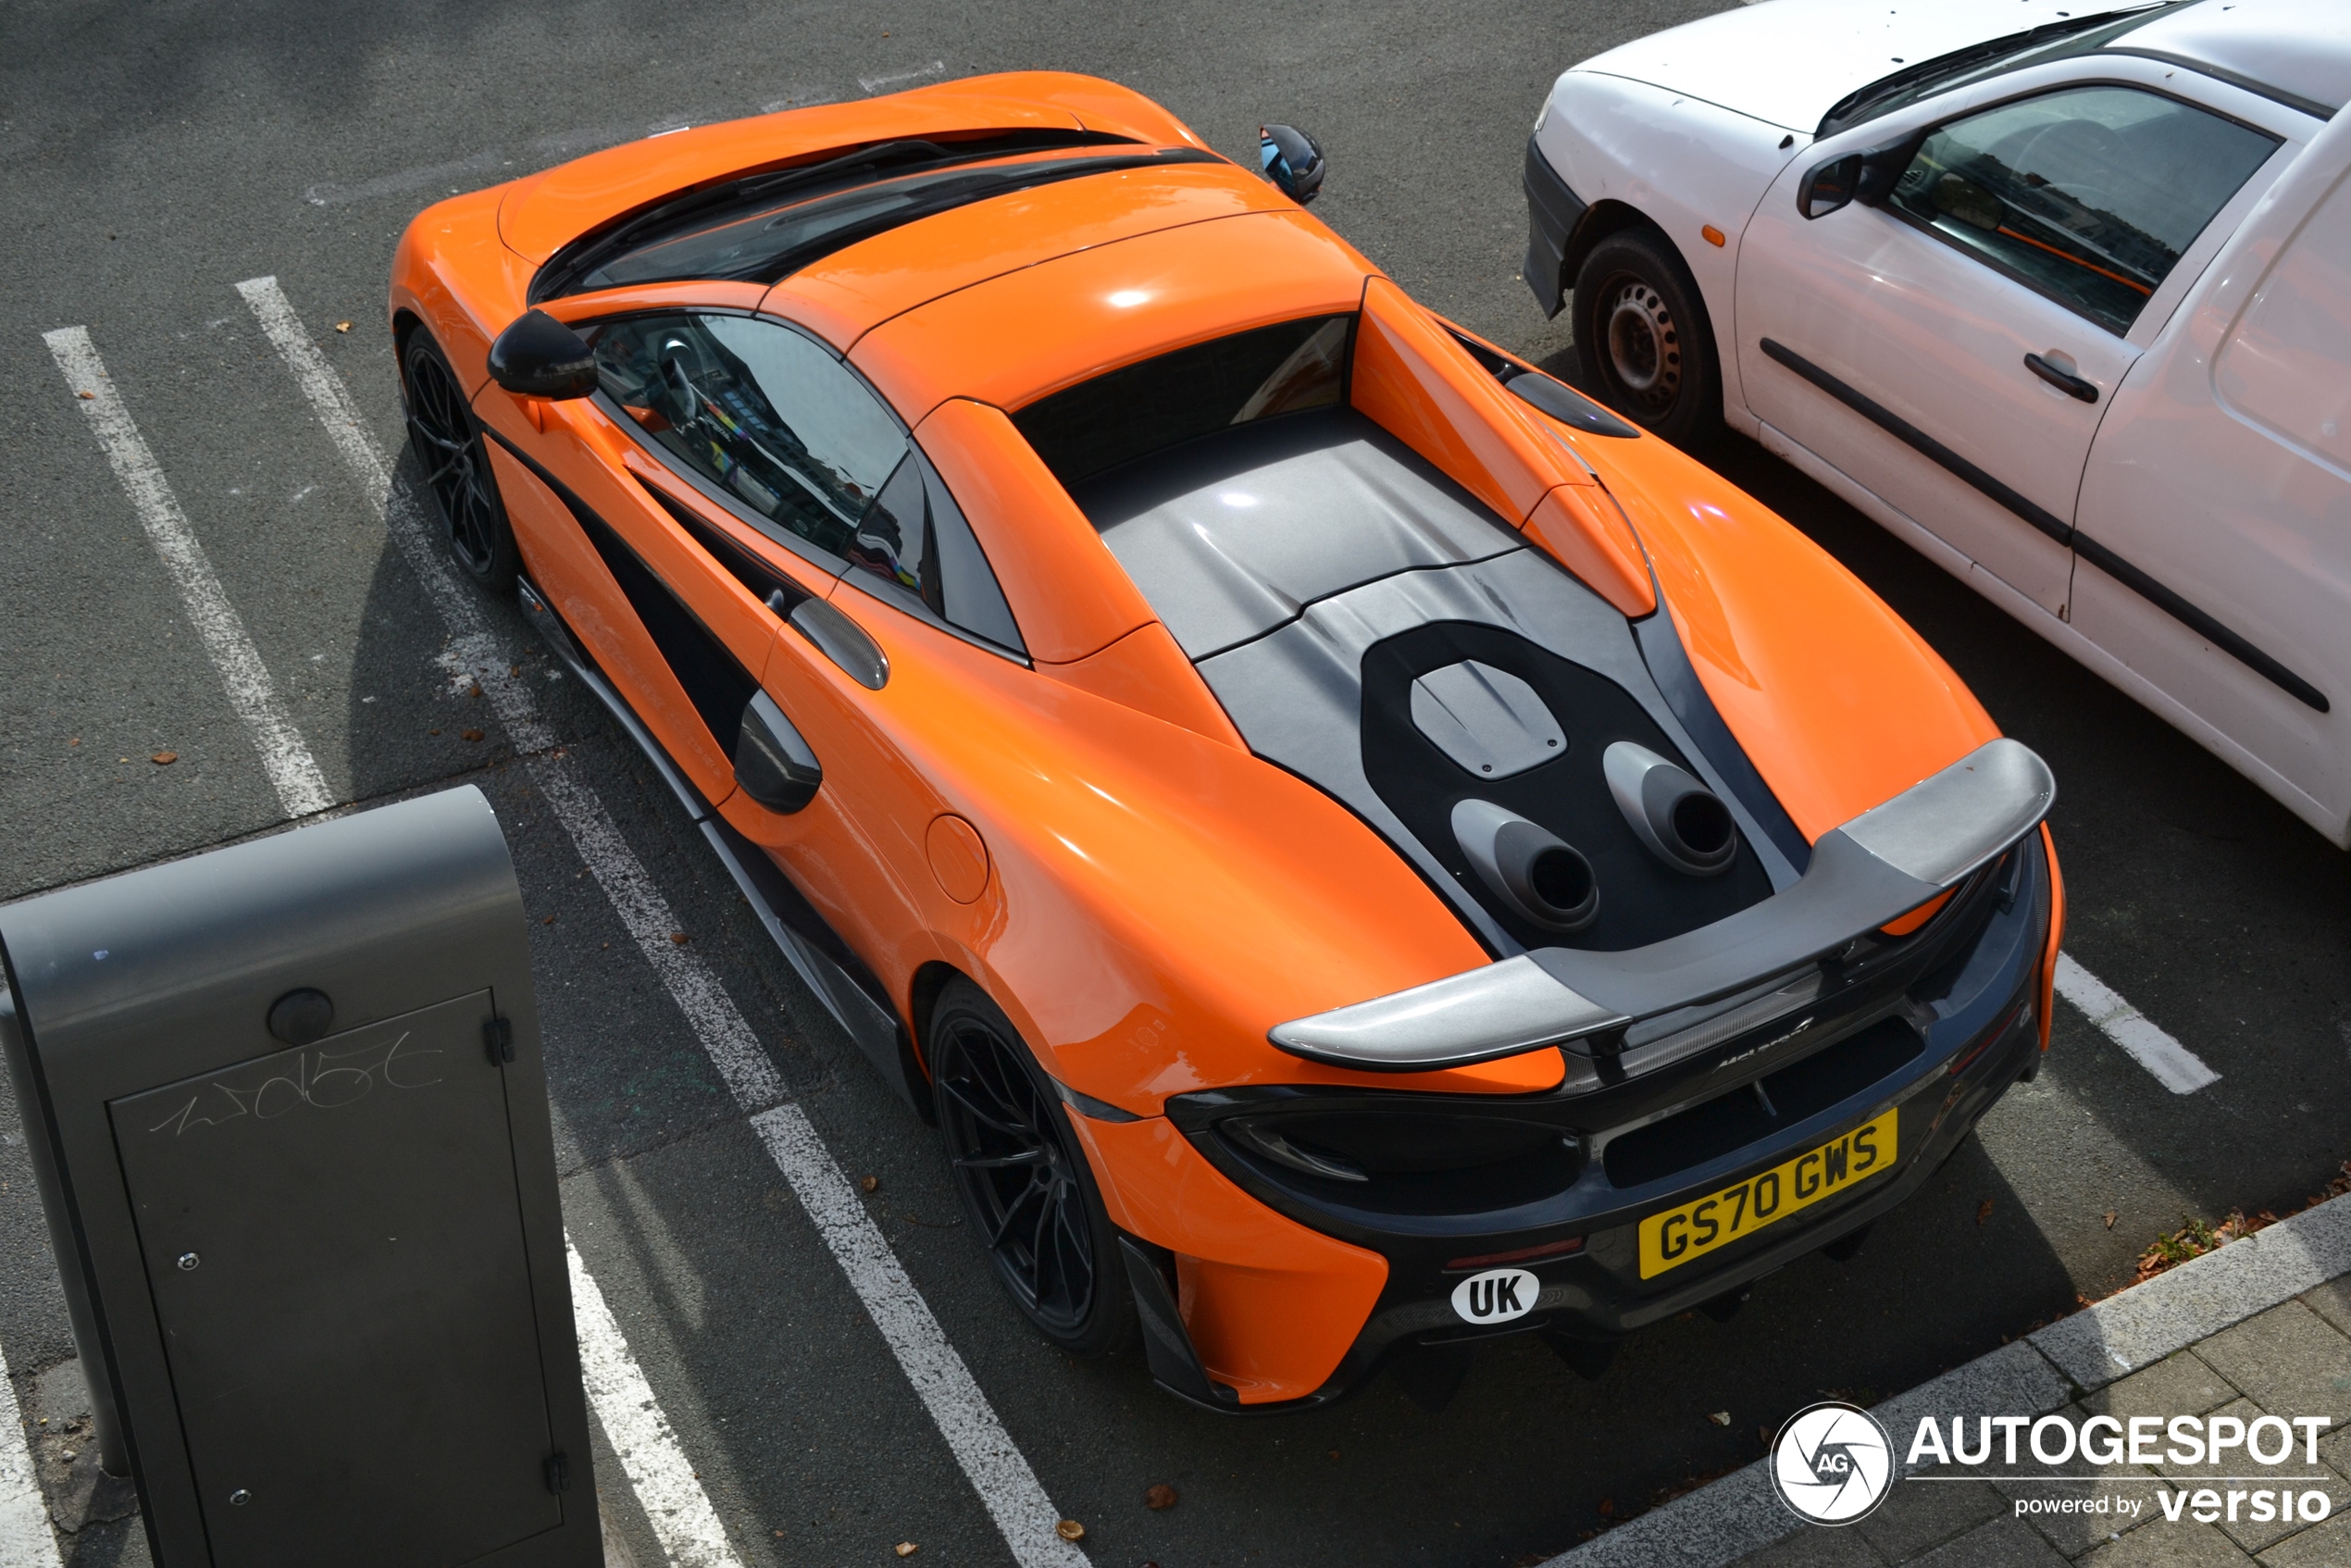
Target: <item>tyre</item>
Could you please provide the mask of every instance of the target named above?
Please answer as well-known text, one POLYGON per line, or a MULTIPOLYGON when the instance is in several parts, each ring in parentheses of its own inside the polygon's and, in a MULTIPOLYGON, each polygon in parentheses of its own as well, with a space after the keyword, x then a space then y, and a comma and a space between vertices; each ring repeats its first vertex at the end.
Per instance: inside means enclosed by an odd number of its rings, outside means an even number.
POLYGON ((934 1008, 927 1038, 939 1121, 959 1193, 1007 1293, 1028 1321, 1065 1354, 1098 1357, 1122 1349, 1133 1338, 1136 1318, 1115 1231, 1107 1219, 1094 1178, 1057 1091, 1001 1010, 974 984, 959 978, 946 987, 934 1008))
POLYGON ((1703 446, 1722 429, 1723 390, 1713 337, 1697 285, 1670 243, 1652 230, 1627 230, 1600 240, 1582 263, 1574 281, 1573 333, 1586 378, 1610 404, 1650 432, 1686 448, 1703 446))
POLYGON ((427 331, 419 328, 409 338, 403 367, 410 439, 455 561, 468 578, 500 594, 512 592, 519 568, 519 553, 496 485, 480 430, 447 359, 427 331))

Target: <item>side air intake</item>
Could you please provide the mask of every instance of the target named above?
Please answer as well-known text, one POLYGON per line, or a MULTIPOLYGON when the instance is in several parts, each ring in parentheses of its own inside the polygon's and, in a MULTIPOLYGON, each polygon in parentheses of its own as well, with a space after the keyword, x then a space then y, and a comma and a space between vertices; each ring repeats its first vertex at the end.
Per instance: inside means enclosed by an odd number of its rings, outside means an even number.
POLYGON ((1715 876, 1730 867, 1737 852, 1738 836, 1730 813, 1723 802, 1688 772, 1642 746, 1621 740, 1606 749, 1602 760, 1603 772, 1611 794, 1636 835, 1657 856, 1678 870, 1693 876, 1715 876))
POLYGON ((1450 821, 1458 843, 1479 877, 1494 893, 1525 919, 1549 930, 1569 934, 1590 927, 1599 912, 1599 893, 1591 865, 1581 852, 1539 826, 1488 801, 1466 798, 1454 807, 1450 821))

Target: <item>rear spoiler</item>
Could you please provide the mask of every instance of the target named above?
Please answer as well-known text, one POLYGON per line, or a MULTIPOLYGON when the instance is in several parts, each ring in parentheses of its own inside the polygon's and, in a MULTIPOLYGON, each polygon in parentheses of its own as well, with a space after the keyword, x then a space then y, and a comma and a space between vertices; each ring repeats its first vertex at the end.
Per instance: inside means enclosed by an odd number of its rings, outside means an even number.
POLYGON ((2009 850, 2039 826, 2055 801, 2056 782, 2045 761, 2019 741, 2001 738, 1821 837, 1805 875, 1793 887, 1723 920, 1646 947, 1613 953, 1549 947, 1379 998, 1280 1024, 1267 1037, 1275 1047, 1295 1056, 1356 1070, 1413 1072, 1464 1065, 1607 1035, 1648 1017, 1716 1001, 1831 955, 1938 896, 2009 850))

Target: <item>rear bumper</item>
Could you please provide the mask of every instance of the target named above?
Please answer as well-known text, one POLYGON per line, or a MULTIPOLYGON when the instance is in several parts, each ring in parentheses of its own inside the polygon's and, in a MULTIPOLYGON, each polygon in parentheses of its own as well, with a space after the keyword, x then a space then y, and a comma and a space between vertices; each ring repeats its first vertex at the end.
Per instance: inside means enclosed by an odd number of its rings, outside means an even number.
POLYGON ((1549 165, 1534 136, 1530 136, 1525 150, 1523 179, 1529 212, 1529 239, 1522 274, 1548 317, 1558 315, 1567 283, 1562 270, 1569 239, 1588 207, 1549 165))
MULTIPOLYGON (((1447 1345, 1536 1330, 1573 1340, 1605 1341, 1728 1294, 1887 1214, 1922 1186, 2010 1084, 2038 1067, 2041 971, 2054 890, 2042 838, 2032 835, 1973 892, 1982 912, 1900 980, 1901 989, 1839 1014, 1823 1006, 1791 1031, 1785 1017, 1658 1076, 1674 1080, 1661 1086, 1636 1077, 1598 1094, 1523 1096, 1486 1102, 1495 1114, 1569 1127, 1578 1149, 1551 1190, 1529 1198, 1523 1166, 1500 1200, 1375 1213, 1366 1190, 1277 1172, 1217 1126, 1222 1117, 1312 1113, 1300 1091, 1179 1097, 1168 1113, 1194 1153, 1281 1222, 1386 1262, 1385 1277, 1357 1325, 1319 1324, 1321 1334, 1345 1337, 1346 1350, 1312 1390, 1223 1388, 1218 1363, 1258 1328, 1221 1319, 1218 1353, 1194 1354, 1185 1333, 1202 1304, 1197 1292, 1176 1289, 1178 1257, 1161 1261, 1168 1289, 1144 1306, 1159 1380, 1206 1408, 1263 1412, 1328 1403, 1359 1387, 1390 1353, 1406 1345, 1447 1345), (1745 1182, 1890 1112, 1897 1117, 1897 1157, 1885 1170, 1704 1255, 1641 1277, 1640 1221, 1745 1182), (1474 1324, 1453 1304, 1457 1286, 1500 1262, 1534 1277, 1529 1311, 1496 1325, 1474 1324), (1767 1126, 1748 1106, 1757 1085, 1782 1086, 1767 1126), (1818 1016, 1821 1045, 1788 1047, 1818 1016)), ((1263 1332, 1295 1334, 1303 1325, 1287 1313, 1263 1332)), ((1181 1255, 1188 1242, 1168 1235, 1164 1243, 1181 1255)))

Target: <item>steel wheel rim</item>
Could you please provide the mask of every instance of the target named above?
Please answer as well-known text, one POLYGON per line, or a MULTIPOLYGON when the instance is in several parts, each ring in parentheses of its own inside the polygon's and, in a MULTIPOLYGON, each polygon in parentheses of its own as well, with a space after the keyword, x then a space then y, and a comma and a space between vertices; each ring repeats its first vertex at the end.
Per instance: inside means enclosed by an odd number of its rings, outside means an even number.
POLYGON ((1014 1054, 1019 1050, 985 1025, 968 1017, 953 1020, 939 1043, 941 1121, 956 1180, 1003 1278, 1021 1304, 1047 1327, 1072 1333, 1084 1325, 1094 1300, 1096 1267, 1085 1200, 1056 1103, 1045 1095, 1014 1054))
POLYGON ((439 506, 454 552, 472 573, 484 576, 492 568, 496 550, 498 514, 486 469, 486 458, 459 389, 439 359, 429 353, 418 353, 410 366, 408 422, 417 454, 426 469, 426 481, 439 506))
POLYGON ((1636 278, 1616 280, 1608 292, 1602 316, 1610 373, 1625 395, 1650 411, 1671 407, 1681 389, 1683 367, 1678 329, 1669 307, 1657 290, 1636 278))

